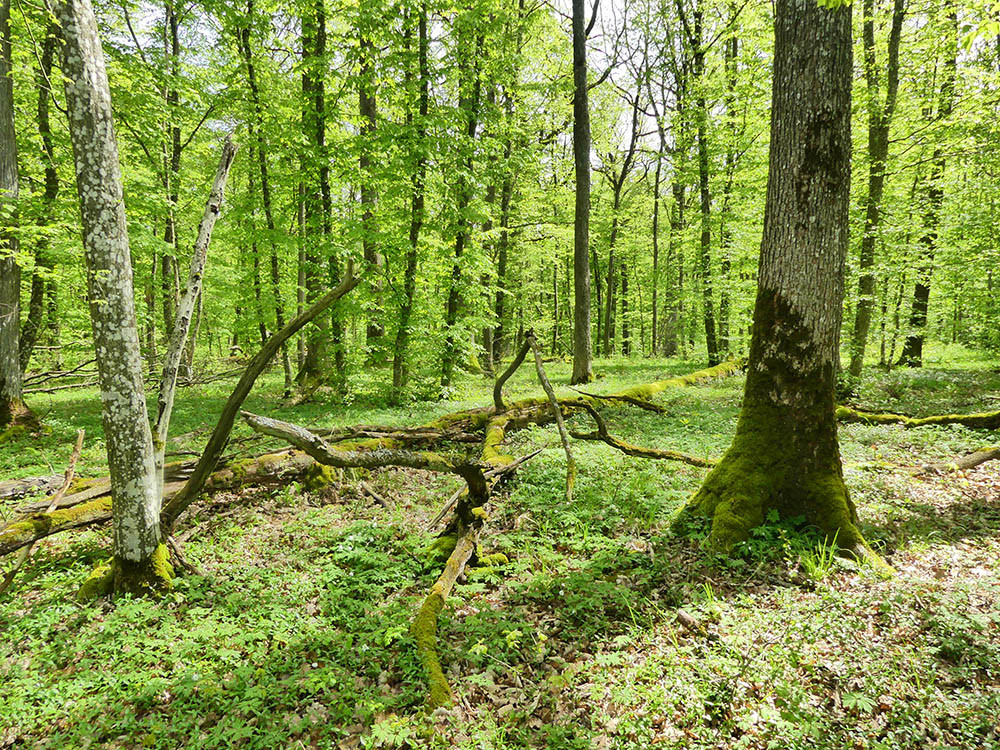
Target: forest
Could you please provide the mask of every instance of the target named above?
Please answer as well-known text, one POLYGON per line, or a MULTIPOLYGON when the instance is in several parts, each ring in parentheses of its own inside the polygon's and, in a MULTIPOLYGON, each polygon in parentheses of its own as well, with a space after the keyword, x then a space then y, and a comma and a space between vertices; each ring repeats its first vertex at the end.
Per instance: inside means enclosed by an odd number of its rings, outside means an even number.
POLYGON ((671 748, 1000 748, 1000 1, 971 0, 0 0, 0 750, 11 748, 671 748))

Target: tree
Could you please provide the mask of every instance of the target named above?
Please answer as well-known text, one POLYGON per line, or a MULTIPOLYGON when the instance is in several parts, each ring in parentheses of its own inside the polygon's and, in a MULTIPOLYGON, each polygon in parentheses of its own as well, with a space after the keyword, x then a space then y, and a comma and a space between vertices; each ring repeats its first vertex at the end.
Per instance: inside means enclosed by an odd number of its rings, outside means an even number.
POLYGON ((865 542, 856 525, 856 513, 843 480, 835 416, 834 388, 844 285, 844 268, 848 237, 851 138, 850 131, 852 55, 850 7, 821 8, 815 0, 778 0, 776 7, 770 158, 757 293, 744 399, 733 443, 688 505, 690 511, 712 518, 710 544, 725 551, 744 538, 773 511, 786 518, 801 516, 846 549, 865 549, 865 542))
POLYGON ((874 0, 865 0, 863 7, 864 68, 867 92, 869 173, 868 178, 868 191, 865 202, 866 213, 859 260, 858 299, 852 336, 849 374, 856 379, 861 375, 874 302, 875 284, 875 248, 880 221, 889 143, 890 126, 897 99, 899 79, 899 49, 902 25, 905 9, 903 0, 894 0, 891 27, 888 43, 884 102, 880 100, 875 39, 875 13, 874 0))
POLYGON ((19 190, 17 148, 14 126, 14 108, 12 66, 12 45, 10 27, 10 1, 4 0, 0 10, 0 428, 29 421, 33 418, 23 400, 20 358, 20 267, 17 256, 19 246, 15 228, 19 190))
POLYGON ((166 548, 161 539, 159 522, 160 494, 155 469, 153 440, 145 399, 133 296, 132 269, 117 148, 113 130, 110 95, 103 53, 90 0, 63 0, 52 7, 63 33, 62 63, 71 137, 75 161, 87 272, 88 295, 103 410, 103 421, 111 480, 114 535, 114 590, 139 592, 164 585, 168 579, 166 548))
POLYGON ((573 0, 572 13, 573 73, 574 90, 573 107, 573 147, 576 182, 575 194, 574 245, 574 358, 571 384, 589 383, 593 378, 592 359, 589 247, 590 187, 590 152, 591 144, 586 53, 586 43, 593 17, 589 25, 585 23, 585 6, 583 0, 573 0))
MULTIPOLYGON (((935 146, 931 162, 931 168, 924 185, 925 193, 924 230, 921 240, 921 252, 913 294, 909 319, 909 330, 899 360, 900 365, 918 367, 922 365, 923 350, 935 256, 938 250, 942 208, 944 200, 943 181, 947 158, 940 139, 935 146)), ((942 80, 939 91, 936 119, 944 123, 950 118, 954 105, 958 55, 958 18, 953 0, 946 0, 946 30, 942 80)))

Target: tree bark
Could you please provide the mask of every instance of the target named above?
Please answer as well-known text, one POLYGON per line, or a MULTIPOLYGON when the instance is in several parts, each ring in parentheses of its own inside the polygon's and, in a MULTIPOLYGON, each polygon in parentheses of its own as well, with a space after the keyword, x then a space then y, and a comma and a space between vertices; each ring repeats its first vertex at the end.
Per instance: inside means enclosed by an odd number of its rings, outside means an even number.
POLYGON ((571 384, 582 384, 593 381, 591 326, 591 300, 589 254, 589 229, 591 174, 590 156, 591 144, 586 52, 587 35, 584 0, 572 0, 573 79, 574 83, 573 116, 573 142, 575 177, 574 264, 574 356, 571 384))
POLYGON ((848 230, 851 138, 850 131, 852 58, 850 5, 828 10, 812 0, 778 0, 776 4, 774 68, 769 172, 754 321, 743 406, 732 445, 688 506, 689 511, 713 518, 709 544, 728 551, 775 511, 783 518, 803 517, 843 548, 867 551, 843 480, 834 408, 835 364, 838 354, 848 230))
POLYGON ((63 0, 52 7, 63 31, 62 65, 80 202, 90 310, 103 409, 103 422, 111 481, 114 530, 115 590, 136 593, 169 585, 159 524, 160 498, 156 476, 153 442, 146 405, 134 306, 132 273, 117 147, 113 132, 110 93, 97 26, 90 0, 63 0))
POLYGON ((863 14, 864 69, 867 91, 869 171, 868 176, 868 191, 865 202, 865 223, 862 237, 859 262, 858 301, 852 335, 849 374, 856 379, 861 375, 870 328, 875 290, 875 248, 881 216, 881 205, 884 192, 886 162, 888 155, 890 123, 895 107, 899 78, 899 64, 898 57, 902 24, 905 13, 904 0, 894 0, 888 47, 884 103, 880 100, 875 41, 875 0, 863 0, 863 14))
POLYGON ((372 38, 379 22, 379 18, 373 17, 373 3, 369 0, 362 0, 359 4, 358 32, 360 53, 360 65, 358 89, 359 111, 361 122, 359 137, 360 152, 359 161, 361 180, 360 189, 362 245, 365 262, 375 270, 368 274, 377 277, 369 284, 372 296, 366 328, 366 338, 369 362, 381 362, 385 331, 381 319, 383 315, 382 284, 376 274, 383 264, 382 255, 377 251, 375 216, 377 196, 372 154, 377 122, 375 47, 372 38))
POLYGON ((0 10, 0 429, 31 417, 23 400, 22 373, 19 356, 20 320, 20 267, 17 261, 18 243, 16 234, 12 229, 16 226, 19 191, 16 134, 15 136, 12 66, 12 47, 10 27, 10 0, 3 0, 0 10))

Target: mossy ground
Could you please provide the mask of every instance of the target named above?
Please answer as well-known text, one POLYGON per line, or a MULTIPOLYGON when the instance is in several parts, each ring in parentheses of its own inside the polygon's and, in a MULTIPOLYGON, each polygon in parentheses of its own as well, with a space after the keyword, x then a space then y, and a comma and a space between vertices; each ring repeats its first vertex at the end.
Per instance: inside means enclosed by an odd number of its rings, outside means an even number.
MULTIPOLYGON (((503 446, 513 456, 544 447, 491 506, 480 555, 505 554, 508 563, 469 570, 440 615, 438 646, 457 704, 449 715, 425 715, 426 687, 408 627, 440 569, 422 554, 436 533, 424 529, 461 479, 404 470, 373 471, 365 480, 393 506, 387 511, 345 479, 336 495, 295 486, 220 494, 192 511, 200 524, 185 545, 185 554, 207 577, 180 576, 163 600, 74 601, 81 581, 108 555, 110 529, 64 534, 41 542, 0 609, 0 747, 340 747, 581 748, 974 748, 999 746, 1000 698, 1000 464, 987 464, 962 476, 914 478, 909 469, 977 448, 992 436, 955 426, 909 429, 854 424, 840 428, 845 477, 866 538, 894 565, 898 575, 884 580, 867 567, 824 558, 818 539, 779 522, 760 527, 732 558, 706 555, 699 546, 706 529, 695 522, 680 536, 668 530, 673 515, 701 483, 705 469, 626 457, 601 444, 573 443, 579 470, 572 506, 564 503, 565 458, 554 426, 518 431, 503 446), (680 609, 701 625, 693 631, 678 620, 680 609)), ((718 458, 731 442, 743 380, 733 378, 660 394, 665 416, 626 408, 606 411, 612 433, 636 444, 718 458)), ((930 363, 920 373, 867 373, 857 400, 866 407, 916 414, 987 410, 1000 396, 996 363, 930 363)), ((327 402, 280 407, 280 376, 268 378, 249 409, 323 427, 361 422, 415 424, 456 409, 490 403, 489 383, 470 377, 457 383, 455 400, 383 409, 371 393, 346 406, 327 402)), ((54 435, 19 444, 16 458, 0 448, 1 473, 17 463, 19 475, 41 474, 64 465, 78 424, 87 424, 86 474, 102 473, 98 405, 92 392, 40 407, 54 435)), ((698 369, 700 362, 598 360, 595 393, 698 369)), ((217 384, 179 393, 177 433, 197 432, 172 449, 196 450, 228 389, 217 384)), ((540 394, 527 367, 508 387, 509 400, 540 394)), ((547 364, 554 384, 568 381, 569 365, 547 364)), ((572 426, 591 429, 582 416, 572 426)))

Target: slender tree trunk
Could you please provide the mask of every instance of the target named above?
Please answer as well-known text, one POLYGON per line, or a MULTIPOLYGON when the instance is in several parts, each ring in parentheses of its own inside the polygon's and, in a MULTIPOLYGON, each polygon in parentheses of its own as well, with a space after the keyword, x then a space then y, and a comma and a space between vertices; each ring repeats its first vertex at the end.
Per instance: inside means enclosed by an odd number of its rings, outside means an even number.
MULTIPOLYGON (((261 195, 267 229, 270 240, 270 280, 275 320, 275 330, 281 330, 286 322, 281 290, 281 272, 278 251, 274 238, 276 231, 273 208, 267 156, 268 146, 264 131, 264 115, 252 52, 250 26, 241 28, 238 34, 255 116, 255 123, 250 126, 250 136, 256 140, 256 156, 261 185, 261 195)), ((284 377, 284 391, 286 396, 291 393, 293 378, 287 342, 282 348, 281 354, 284 377)), ((248 24, 254 17, 253 0, 247 0, 247 14, 248 24)))
POLYGON ((114 537, 114 590, 140 592, 170 584, 165 546, 161 542, 159 522, 160 498, 155 470, 153 440, 146 405, 133 297, 132 272, 117 148, 113 132, 110 93, 94 13, 89 0, 65 0, 53 6, 63 34, 62 65, 80 203, 90 309, 103 410, 103 421, 111 482, 114 537))
MULTIPOLYGON (((38 220, 39 226, 46 226, 52 222, 55 201, 59 190, 58 174, 56 170, 49 115, 49 84, 58 28, 51 26, 47 29, 42 48, 39 70, 36 75, 36 85, 38 89, 37 111, 37 125, 42 147, 44 165, 44 188, 42 196, 42 210, 38 220)), ((32 275, 28 313, 20 331, 19 360, 22 373, 26 371, 34 348, 44 323, 46 304, 46 284, 55 282, 53 274, 55 265, 48 239, 43 232, 36 241, 35 260, 35 269, 32 275)))
POLYGON ((621 279, 621 323, 622 345, 622 354, 629 357, 631 353, 631 346, 629 322, 628 317, 628 276, 629 268, 627 263, 623 262, 620 269, 621 279))
MULTIPOLYGON (((407 126, 415 128, 414 151, 414 169, 411 179, 412 188, 409 238, 404 275, 404 291, 401 305, 393 359, 393 387, 398 399, 399 391, 406 385, 408 373, 408 355, 412 314, 414 302, 420 233, 424 219, 426 158, 426 121, 429 109, 428 26, 426 2, 421 2, 417 24, 418 36, 417 63, 418 73, 418 111, 415 123, 411 110, 407 112, 407 126)), ((407 79, 411 77, 407 65, 407 79)))
POLYGON ((573 141, 575 176, 574 267, 574 358, 571 384, 582 384, 593 380, 591 326, 591 299, 589 257, 589 230, 591 175, 590 155, 591 143, 586 53, 587 23, 585 19, 586 3, 582 0, 572 0, 573 79, 574 83, 573 116, 573 141))
POLYGON ((470 223, 466 214, 472 199, 469 177, 473 170, 475 141, 479 117, 481 91, 480 56, 483 44, 483 36, 477 36, 471 64, 462 62, 463 73, 459 73, 461 93, 459 97, 459 110, 463 112, 465 120, 466 140, 464 146, 468 153, 464 160, 464 170, 457 176, 456 197, 457 221, 452 268, 445 318, 445 343, 442 362, 441 386, 450 387, 459 353, 459 338, 457 330, 459 313, 462 306, 462 257, 470 238, 470 223))
POLYGON ((166 88, 165 97, 169 119, 167 130, 169 139, 169 153, 164 143, 164 176, 168 206, 165 219, 164 242, 173 249, 163 255, 161 260, 164 330, 168 340, 171 335, 179 296, 179 277, 178 262, 179 250, 176 223, 176 216, 179 197, 179 177, 182 151, 180 129, 178 118, 179 93, 176 85, 180 72, 179 19, 172 0, 167 0, 165 5, 164 42, 164 52, 169 61, 170 79, 166 88))
POLYGON ((360 197, 362 212, 362 241, 365 263, 377 270, 371 275, 376 277, 371 283, 372 302, 366 329, 369 362, 380 362, 384 354, 380 350, 383 346, 385 332, 381 319, 384 309, 381 280, 377 278, 377 273, 383 264, 382 255, 377 251, 375 216, 377 197, 372 155, 377 123, 375 49, 372 36, 380 19, 372 17, 373 3, 369 0, 362 0, 359 5, 359 32, 360 64, 358 94, 361 120, 359 165, 361 174, 360 197))
MULTIPOLYGON (((931 166, 926 182, 926 207, 923 220, 924 232, 920 242, 923 248, 918 264, 917 279, 914 288, 909 319, 909 331, 904 343, 898 365, 921 368, 923 347, 926 331, 931 287, 944 195, 943 182, 946 160, 943 148, 939 143, 934 150, 931 166)), ((939 97, 937 119, 946 123, 951 115, 954 102, 958 49, 958 18, 953 0, 946 0, 948 29, 943 74, 939 97)))
POLYGON ((888 58, 886 74, 886 91, 884 103, 880 101, 875 42, 875 0, 863 0, 863 14, 864 69, 867 91, 869 168, 868 177, 868 191, 865 202, 866 215, 859 260, 858 299, 851 343, 849 374, 856 379, 861 375, 870 327, 875 289, 875 248, 881 216, 881 206, 884 190, 886 162, 888 155, 890 125, 895 106, 899 76, 898 57, 902 23, 905 12, 904 0, 894 0, 891 26, 888 44, 888 58))
POLYGON ((785 518, 800 516, 846 549, 867 550, 856 524, 856 514, 843 481, 835 415, 835 363, 838 355, 848 231, 851 138, 850 133, 852 57, 850 5, 830 11, 813 0, 777 0, 769 173, 754 322, 744 400, 733 443, 691 502, 690 509, 713 518, 709 544, 726 551, 743 539, 774 510, 785 518))

